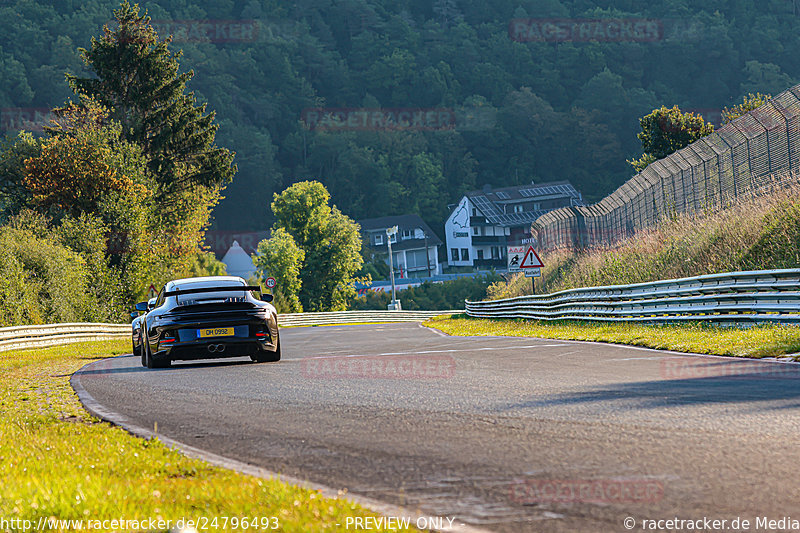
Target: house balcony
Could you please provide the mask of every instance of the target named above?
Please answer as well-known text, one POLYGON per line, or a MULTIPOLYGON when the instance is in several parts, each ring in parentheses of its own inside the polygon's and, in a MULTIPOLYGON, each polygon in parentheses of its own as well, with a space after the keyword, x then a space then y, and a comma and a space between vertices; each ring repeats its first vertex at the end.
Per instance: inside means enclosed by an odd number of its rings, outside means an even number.
POLYGON ((505 245, 507 236, 503 235, 499 236, 476 236, 474 234, 471 238, 472 245, 505 245))
POLYGON ((500 259, 475 259, 473 263, 474 267, 481 270, 498 269, 503 269, 507 268, 507 260, 504 258, 500 259))

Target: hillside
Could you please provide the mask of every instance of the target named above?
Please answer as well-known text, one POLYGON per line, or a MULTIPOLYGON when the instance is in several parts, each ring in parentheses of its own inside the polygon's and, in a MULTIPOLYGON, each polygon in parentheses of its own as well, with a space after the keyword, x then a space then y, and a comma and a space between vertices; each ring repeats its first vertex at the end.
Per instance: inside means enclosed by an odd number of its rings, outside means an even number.
MULTIPOLYGON (((775 191, 741 202, 730 208, 677 216, 652 229, 639 232, 635 236, 615 247, 591 249, 583 252, 558 251, 543 256, 542 278, 537 278, 537 294, 548 293, 570 288, 644 282, 734 271, 800 268, 800 204, 797 200, 800 187, 775 191)), ((488 288, 487 295, 493 299, 530 294, 532 289, 529 278, 519 275, 508 282, 498 282, 488 288)))
MULTIPOLYGON (((525 0, 489 2, 473 0, 437 0, 433 2, 372 0, 287 2, 279 0, 171 1, 141 1, 162 31, 177 34, 172 48, 184 50, 182 64, 196 73, 189 86, 216 112, 221 128, 216 142, 237 152, 238 175, 215 212, 217 230, 263 230, 271 221, 267 205, 273 193, 300 179, 315 177, 328 187, 336 204, 353 219, 411 212, 420 213, 433 227, 440 227, 448 208, 463 192, 489 183, 495 186, 568 179, 592 202, 603 197, 633 175, 625 160, 640 155, 637 118, 662 104, 697 110, 712 118, 716 111, 739 100, 746 92, 776 93, 800 79, 800 23, 791 1, 769 0, 763 2, 672 0, 646 5, 628 0, 525 0), (462 121, 440 131, 382 132, 363 128, 342 133, 303 127, 304 110, 319 108, 418 108, 454 111, 462 121), (601 42, 524 42, 509 35, 510 20, 526 18, 653 18, 660 29, 656 38, 645 40, 605 39, 601 42), (192 33, 199 22, 217 28, 200 39, 192 33)), ((83 73, 77 52, 109 19, 117 0, 9 0, 0 4, 0 109, 51 108, 70 97, 62 72, 83 73)))

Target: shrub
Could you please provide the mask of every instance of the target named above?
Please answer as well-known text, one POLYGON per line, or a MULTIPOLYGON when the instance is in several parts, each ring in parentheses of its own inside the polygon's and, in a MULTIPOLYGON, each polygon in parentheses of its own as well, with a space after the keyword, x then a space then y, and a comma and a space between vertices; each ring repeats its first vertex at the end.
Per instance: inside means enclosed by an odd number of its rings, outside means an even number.
MULTIPOLYGON (((427 281, 418 286, 398 292, 397 296, 404 310, 439 310, 464 309, 466 300, 476 301, 485 299, 488 286, 502 279, 499 275, 492 273, 474 277, 464 277, 439 283, 435 283, 427 281)), ((350 303, 350 309, 362 310, 367 309, 386 309, 391 298, 388 292, 374 292, 370 291, 364 296, 353 299, 350 303)))
POLYGON ((57 322, 76 322, 97 320, 104 317, 99 316, 95 300, 90 289, 91 277, 84 259, 78 254, 51 239, 43 238, 28 230, 11 226, 0 227, 0 321, 3 326, 57 322))

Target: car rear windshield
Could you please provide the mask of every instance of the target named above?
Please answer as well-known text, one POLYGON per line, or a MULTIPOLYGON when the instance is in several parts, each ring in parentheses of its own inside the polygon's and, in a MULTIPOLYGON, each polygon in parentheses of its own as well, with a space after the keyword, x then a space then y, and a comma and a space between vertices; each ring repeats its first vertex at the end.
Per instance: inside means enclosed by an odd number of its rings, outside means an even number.
MULTIPOLYGON (((226 291, 181 295, 176 296, 176 302, 178 306, 243 302, 246 302, 246 291, 226 291)), ((173 290, 186 290, 204 288, 240 286, 242 283, 230 282, 216 282, 212 284, 206 282, 204 283, 195 283, 183 284, 178 287, 173 287, 173 290)))

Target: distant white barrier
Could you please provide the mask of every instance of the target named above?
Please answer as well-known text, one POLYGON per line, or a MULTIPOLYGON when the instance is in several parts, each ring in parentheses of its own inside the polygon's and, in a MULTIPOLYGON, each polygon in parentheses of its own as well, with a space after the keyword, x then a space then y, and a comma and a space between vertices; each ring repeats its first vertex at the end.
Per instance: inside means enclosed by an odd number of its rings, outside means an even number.
MULTIPOLYGON (((9 350, 37 348, 71 343, 131 338, 131 324, 85 323, 66 323, 29 326, 19 326, 0 328, 0 352, 9 350)), ((420 322, 437 315, 459 313, 464 311, 382 311, 352 311, 282 314, 277 318, 281 327, 362 323, 415 322, 420 322)))

